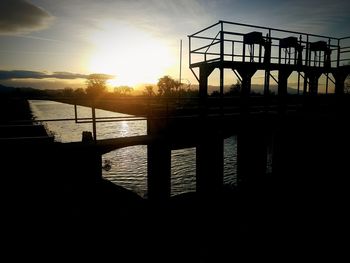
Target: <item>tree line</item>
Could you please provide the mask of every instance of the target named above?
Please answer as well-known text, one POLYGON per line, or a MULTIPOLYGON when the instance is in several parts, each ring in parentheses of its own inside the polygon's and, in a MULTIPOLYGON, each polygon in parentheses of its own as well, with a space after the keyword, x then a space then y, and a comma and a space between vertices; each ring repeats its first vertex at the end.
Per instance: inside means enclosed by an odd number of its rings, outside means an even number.
MULTIPOLYGON (((128 96, 134 94, 134 88, 127 86, 122 86, 114 87, 112 92, 108 91, 107 82, 110 76, 103 74, 90 74, 86 81, 86 88, 84 89, 82 88, 74 89, 67 87, 62 90, 62 95, 67 97, 74 96, 84 96, 97 98, 103 96, 107 95, 122 96, 128 96)), ((178 96, 182 97, 187 96, 198 96, 198 91, 191 89, 189 84, 180 83, 180 82, 167 75, 165 75, 158 80, 156 87, 152 85, 146 85, 142 91, 143 96, 151 97, 155 96, 166 97, 171 97, 178 96), (155 89, 157 86, 157 90, 155 89)))

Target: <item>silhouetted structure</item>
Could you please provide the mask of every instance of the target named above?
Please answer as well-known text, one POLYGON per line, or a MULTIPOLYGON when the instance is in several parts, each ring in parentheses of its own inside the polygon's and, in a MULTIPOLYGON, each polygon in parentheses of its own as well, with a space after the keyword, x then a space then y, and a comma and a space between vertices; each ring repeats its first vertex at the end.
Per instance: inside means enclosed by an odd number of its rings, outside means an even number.
POLYGON ((334 82, 336 87, 335 93, 341 95, 344 91, 344 81, 349 72, 349 37, 339 38, 291 31, 252 25, 221 21, 189 36, 189 65, 200 84, 200 96, 207 96, 207 79, 214 69, 220 69, 220 92, 223 93, 224 69, 232 69, 241 81, 243 86, 242 97, 250 93, 251 85, 251 79, 257 70, 265 70, 265 95, 269 93, 270 71, 278 71, 278 95, 285 97, 288 78, 294 71, 298 73, 298 91, 300 84, 300 77, 304 79, 304 93, 317 94, 318 80, 321 75, 325 74, 327 79, 326 90, 328 90, 328 80, 334 82), (199 74, 194 73, 193 68, 199 68, 199 74), (330 78, 329 73, 333 76, 334 80, 330 78))
MULTIPOLYGON (((345 218, 349 183, 346 175, 350 172, 347 153, 350 143, 346 130, 350 110, 349 97, 344 94, 344 81, 350 71, 350 65, 342 65, 347 59, 349 48, 340 44, 350 38, 335 38, 221 21, 190 36, 190 68, 195 73, 194 69, 199 67, 199 98, 192 98, 181 101, 177 98, 148 98, 146 103, 133 98, 122 98, 127 107, 130 101, 139 105, 139 117, 132 117, 128 120, 147 119, 147 135, 103 140, 99 140, 96 135, 96 123, 100 121, 124 121, 128 118, 105 119, 96 117, 95 108, 118 111, 120 104, 101 100, 90 101, 55 98, 59 101, 74 104, 77 122, 93 122, 93 135, 85 133, 81 142, 63 144, 50 142, 39 144, 33 139, 25 143, 7 137, 0 140, 3 151, 7 151, 8 155, 2 159, 6 164, 3 169, 7 175, 11 174, 17 156, 24 160, 24 166, 14 173, 22 182, 17 186, 18 178, 5 176, 5 185, 11 185, 15 194, 30 196, 24 203, 16 202, 20 210, 14 214, 20 217, 34 212, 33 222, 29 220, 23 229, 32 225, 39 226, 47 218, 49 223, 54 218, 64 222, 63 226, 70 226, 64 233, 70 237, 75 228, 79 229, 78 236, 86 230, 99 232, 102 238, 114 236, 129 241, 128 236, 154 236, 160 228, 163 233, 156 235, 160 241, 145 246, 153 253, 148 259, 154 259, 164 242, 166 254, 172 254, 170 242, 174 236, 183 238, 182 250, 189 246, 193 250, 189 254, 206 262, 227 257, 233 258, 237 255, 249 257, 248 253, 264 250, 268 255, 273 255, 279 248, 286 254, 295 253, 302 254, 302 250, 296 251, 289 241, 297 239, 298 245, 308 247, 308 241, 315 243, 322 249, 329 248, 329 239, 333 244, 337 234, 348 226, 345 218), (134 145, 147 145, 148 173, 148 202, 124 190, 116 189, 101 177, 102 155, 112 150, 134 145), (196 146, 196 194, 170 198, 171 150, 196 146), (223 161, 224 139, 237 134, 237 170, 238 182, 236 191, 227 191, 223 184, 223 161), (241 96, 223 99, 224 71, 231 68, 242 83, 241 96), (257 70, 265 70, 265 94, 260 97, 250 97, 251 79, 257 70), (220 69, 220 98, 208 98, 208 78, 215 68, 220 69), (298 73, 298 89, 300 85, 300 78, 304 78, 303 96, 292 96, 287 93, 288 79, 294 70, 298 73), (318 95, 318 79, 324 73, 327 79, 335 82, 335 94, 318 95), (278 96, 270 96, 269 87, 271 71, 278 71, 278 96), (92 119, 78 119, 76 104, 92 107, 92 119), (107 217, 122 226, 116 230, 105 225, 107 217), (272 152, 272 172, 267 174, 267 159, 268 151, 272 152), (49 215, 44 209, 43 195, 51 204, 49 215), (37 158, 44 161, 40 170, 36 170, 37 158), (219 233, 226 233, 231 240, 219 239, 219 233), (35 173, 35 179, 24 177, 25 172, 35 173), (44 169, 51 169, 56 168, 48 178, 44 169), (232 223, 232 227, 224 228, 223 221, 232 223), (275 241, 265 244, 267 236, 272 237, 275 241), (140 218, 145 221, 140 227, 136 224, 140 218), (201 40, 200 44, 195 44, 195 40, 201 40), (34 148, 39 151, 33 156, 34 148), (268 251, 271 245, 274 251, 268 251), (187 222, 192 222, 189 229, 187 222)), ((85 234, 76 238, 75 240, 84 241, 85 234)), ((61 235, 54 230, 55 237, 61 235)))

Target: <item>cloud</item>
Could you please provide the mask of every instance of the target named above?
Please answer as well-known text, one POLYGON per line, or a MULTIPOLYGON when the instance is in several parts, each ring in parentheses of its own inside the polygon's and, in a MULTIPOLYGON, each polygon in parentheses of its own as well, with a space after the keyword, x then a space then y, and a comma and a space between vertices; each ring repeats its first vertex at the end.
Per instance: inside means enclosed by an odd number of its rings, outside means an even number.
POLYGON ((332 29, 334 26, 338 27, 343 24, 348 24, 349 18, 349 14, 350 2, 339 0, 335 0, 331 1, 327 0, 310 1, 296 0, 292 1, 281 2, 273 8, 270 15, 277 25, 282 25, 281 24, 291 30, 302 31, 317 34, 324 34, 335 33, 332 29))
POLYGON ((14 70, 8 71, 4 70, 0 70, 0 80, 22 79, 46 79, 50 78, 61 79, 69 80, 83 78, 88 78, 89 75, 80 74, 67 72, 54 72, 50 74, 46 72, 35 71, 19 70, 14 70))
POLYGON ((47 75, 46 74, 46 78, 50 78, 65 79, 73 79, 82 78, 86 78, 89 76, 87 75, 74 73, 66 72, 54 72, 53 74, 47 75))
POLYGON ((47 12, 41 8, 36 6, 29 2, 25 0, 0 0, 0 34, 12 34, 27 33, 33 31, 39 30, 47 27, 50 23, 53 17, 47 12))

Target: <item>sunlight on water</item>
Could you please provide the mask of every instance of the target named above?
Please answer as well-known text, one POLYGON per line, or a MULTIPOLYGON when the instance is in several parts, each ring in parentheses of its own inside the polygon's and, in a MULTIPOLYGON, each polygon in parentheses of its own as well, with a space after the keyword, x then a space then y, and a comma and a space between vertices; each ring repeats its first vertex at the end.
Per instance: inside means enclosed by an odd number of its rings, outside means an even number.
MULTIPOLYGON (((102 170, 103 177, 117 184, 135 192, 143 197, 147 197, 147 146, 133 146, 116 150, 103 155, 103 161, 108 159, 112 168, 108 171, 102 170)), ((196 179, 196 152, 195 148, 187 148, 179 150, 173 150, 171 156, 171 172, 172 176, 171 181, 171 194, 174 195, 191 191, 195 191, 196 179)), ((121 121, 117 122, 109 122, 97 123, 97 139, 101 139, 141 135, 146 135, 147 131, 147 125, 146 121, 121 121)), ((92 123, 80 123, 78 124, 73 121, 60 121, 58 122, 45 122, 46 127, 50 132, 54 133, 56 141, 65 142, 81 141, 82 131, 92 131, 92 123)), ((33 114, 37 120, 45 119, 74 118, 74 106, 56 102, 48 101, 32 100, 30 103, 33 114)), ((234 185, 236 182, 236 137, 231 137, 224 140, 224 182, 228 185, 234 185)), ((129 115, 101 110, 96 110, 96 117, 120 117, 129 115)), ((78 118, 91 117, 91 108, 78 106, 78 118)))

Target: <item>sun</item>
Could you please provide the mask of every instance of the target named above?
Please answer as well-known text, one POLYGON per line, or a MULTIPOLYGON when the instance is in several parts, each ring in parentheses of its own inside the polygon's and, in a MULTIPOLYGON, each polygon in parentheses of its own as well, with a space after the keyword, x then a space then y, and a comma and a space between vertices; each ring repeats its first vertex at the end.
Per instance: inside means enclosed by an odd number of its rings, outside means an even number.
POLYGON ((109 84, 114 86, 123 85, 134 86, 143 83, 156 83, 158 79, 164 75, 167 71, 175 62, 174 56, 168 46, 160 40, 154 37, 150 34, 146 32, 127 25, 116 25, 112 23, 106 23, 100 27, 100 31, 95 31, 91 36, 91 40, 94 46, 94 49, 91 54, 89 61, 89 71, 108 74, 115 76, 115 79, 110 80, 109 84))

